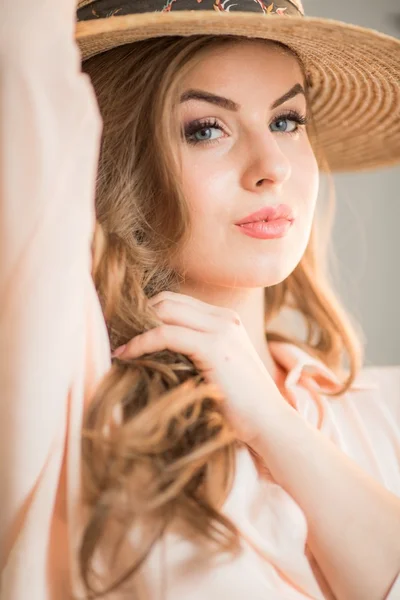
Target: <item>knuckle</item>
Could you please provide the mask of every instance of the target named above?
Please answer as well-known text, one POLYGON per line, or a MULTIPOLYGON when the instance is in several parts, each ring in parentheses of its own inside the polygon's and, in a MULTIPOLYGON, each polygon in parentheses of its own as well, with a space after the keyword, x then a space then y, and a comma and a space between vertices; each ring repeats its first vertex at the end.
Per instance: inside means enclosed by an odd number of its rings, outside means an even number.
POLYGON ((157 293, 150 298, 151 301, 153 302, 157 302, 157 303, 164 299, 166 296, 167 291, 164 291, 157 293))
POLYGON ((154 331, 156 336, 158 340, 165 342, 167 339, 168 331, 168 327, 165 325, 161 325, 161 326, 156 328, 154 331))
POLYGON ((234 311, 230 309, 227 309, 225 321, 225 325, 224 329, 227 331, 235 330, 239 327, 241 327, 242 323, 240 318, 238 314, 234 311))
POLYGON ((161 302, 162 301, 170 300, 172 298, 172 294, 170 291, 166 290, 163 291, 158 294, 158 297, 161 302))
POLYGON ((231 322, 234 326, 239 327, 243 324, 242 323, 241 320, 239 316, 236 312, 232 312, 231 318, 231 322))
POLYGON ((158 303, 156 307, 155 306, 157 313, 158 313, 162 316, 168 314, 169 310, 170 303, 165 299, 164 299, 159 302, 158 303))

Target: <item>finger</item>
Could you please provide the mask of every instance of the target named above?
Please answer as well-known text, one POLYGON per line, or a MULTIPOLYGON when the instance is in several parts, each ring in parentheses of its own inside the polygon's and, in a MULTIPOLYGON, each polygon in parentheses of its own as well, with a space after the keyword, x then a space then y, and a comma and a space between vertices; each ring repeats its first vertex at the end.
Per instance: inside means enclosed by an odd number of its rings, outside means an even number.
POLYGON ((117 358, 124 359, 136 358, 143 355, 164 350, 168 350, 186 355, 194 361, 198 358, 205 344, 205 334, 182 327, 171 325, 162 325, 137 336, 128 342, 123 351, 117 358))
POLYGON ((163 300, 156 304, 153 308, 157 315, 164 324, 176 325, 198 331, 207 332, 216 332, 222 329, 225 321, 209 312, 203 311, 191 305, 180 302, 167 300, 163 300))
POLYGON ((148 301, 150 306, 154 306, 160 302, 165 300, 169 300, 175 302, 179 302, 187 304, 213 315, 227 318, 226 317, 228 313, 234 312, 222 307, 215 306, 195 298, 191 296, 169 291, 163 291, 153 297, 148 301))

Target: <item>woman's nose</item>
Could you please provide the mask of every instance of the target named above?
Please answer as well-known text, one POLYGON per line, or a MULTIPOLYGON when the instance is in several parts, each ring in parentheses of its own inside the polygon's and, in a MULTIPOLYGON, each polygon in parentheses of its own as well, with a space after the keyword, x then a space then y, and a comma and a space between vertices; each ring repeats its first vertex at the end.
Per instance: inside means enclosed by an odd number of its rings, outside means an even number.
POLYGON ((252 136, 247 147, 244 151, 246 155, 244 163, 245 165, 242 178, 242 186, 249 190, 255 191, 269 185, 280 185, 290 178, 291 170, 291 164, 289 159, 282 149, 282 146, 273 132, 269 131, 252 136))

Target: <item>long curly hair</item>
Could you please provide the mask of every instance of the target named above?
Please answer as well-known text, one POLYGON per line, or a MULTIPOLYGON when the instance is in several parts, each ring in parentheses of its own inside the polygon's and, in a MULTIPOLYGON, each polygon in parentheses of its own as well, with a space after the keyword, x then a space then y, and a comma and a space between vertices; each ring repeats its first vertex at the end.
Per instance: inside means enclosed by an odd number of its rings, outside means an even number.
MULTIPOLYGON (((240 535, 235 525, 219 511, 230 490, 235 470, 235 437, 221 410, 221 396, 216 387, 206 383, 188 357, 165 350, 130 361, 114 360, 110 370, 99 384, 86 414, 83 432, 83 485, 89 514, 80 549, 79 563, 88 598, 102 597, 127 582, 133 582, 154 544, 178 518, 196 539, 211 541, 218 551, 240 551, 240 535), (109 576, 128 531, 134 531, 137 545, 132 551, 132 564, 116 577, 109 576), (113 542, 113 557, 103 578, 94 569, 96 554, 113 542)), ((197 36, 188 38, 170 37, 148 40, 116 48, 87 60, 82 68, 90 77, 96 93, 103 122, 103 130, 96 190, 96 227, 93 240, 93 277, 103 310, 112 350, 156 325, 154 314, 147 308, 147 299, 163 290, 179 291, 179 276, 170 266, 190 235, 190 221, 178 174, 177 139, 181 133, 177 128, 177 103, 183 78, 210 48, 244 39, 230 37, 197 36)), ((316 252, 317 227, 315 223, 309 244, 299 265, 285 281, 266 290, 266 325, 288 305, 304 317, 308 332, 306 341, 290 338, 268 331, 269 339, 289 341, 307 349, 336 371, 340 371, 346 357, 350 369, 340 392, 344 392, 353 381, 361 359, 357 339, 329 284, 320 244, 316 252)))

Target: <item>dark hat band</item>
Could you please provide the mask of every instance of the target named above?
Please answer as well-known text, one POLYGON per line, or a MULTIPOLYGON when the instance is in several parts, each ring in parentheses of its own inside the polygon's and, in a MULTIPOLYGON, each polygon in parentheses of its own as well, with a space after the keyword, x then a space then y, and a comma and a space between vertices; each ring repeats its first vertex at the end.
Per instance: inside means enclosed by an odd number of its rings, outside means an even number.
POLYGON ((94 0, 77 10, 77 22, 110 17, 144 13, 182 11, 199 11, 210 10, 220 12, 246 12, 259 13, 267 15, 272 14, 283 16, 304 16, 300 9, 290 0, 279 0, 275 2, 260 0, 94 0))

